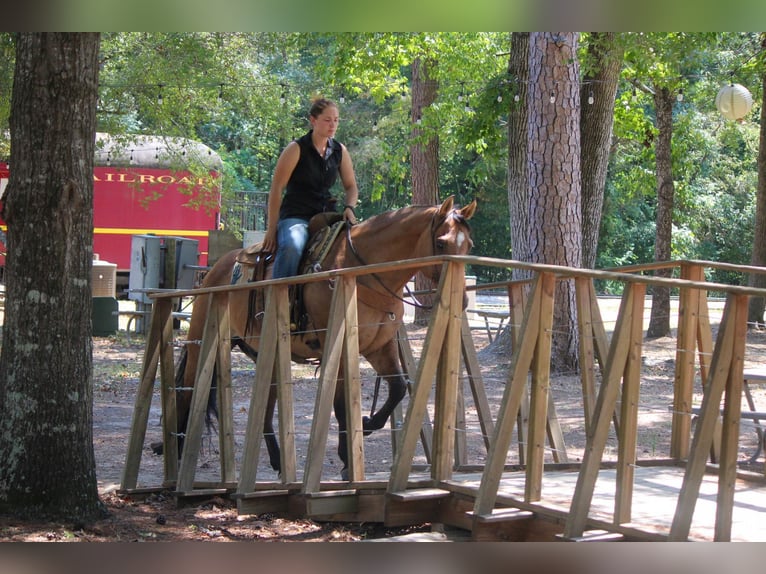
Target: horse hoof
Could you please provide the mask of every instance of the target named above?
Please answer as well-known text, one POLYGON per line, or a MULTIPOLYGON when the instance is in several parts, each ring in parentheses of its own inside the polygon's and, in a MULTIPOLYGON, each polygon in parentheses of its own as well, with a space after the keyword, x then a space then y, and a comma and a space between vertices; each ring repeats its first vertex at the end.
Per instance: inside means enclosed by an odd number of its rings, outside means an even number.
POLYGON ((347 468, 343 468, 341 471, 341 479, 344 481, 348 481, 349 479, 349 473, 347 468))
POLYGON ((371 422, 371 418, 368 416, 363 416, 363 436, 368 436, 376 429, 372 428, 371 422))
POLYGON ((164 444, 161 442, 153 442, 155 443, 151 443, 150 448, 151 446, 152 452, 156 455, 163 455, 164 451, 164 444))

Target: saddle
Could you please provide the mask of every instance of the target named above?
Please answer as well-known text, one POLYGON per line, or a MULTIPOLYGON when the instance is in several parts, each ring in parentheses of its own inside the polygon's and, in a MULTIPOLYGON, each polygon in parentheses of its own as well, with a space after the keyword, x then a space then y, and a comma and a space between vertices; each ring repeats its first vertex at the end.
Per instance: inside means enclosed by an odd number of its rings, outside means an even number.
MULTIPOLYGON (((334 212, 316 214, 309 222, 309 239, 298 269, 299 274, 318 272, 322 269, 322 264, 337 236, 344 225, 342 214, 334 212)), ((236 258, 232 274, 231 285, 249 282, 266 280, 268 271, 274 260, 274 255, 263 251, 261 241, 242 249, 236 258)), ((291 329, 305 331, 310 319, 306 313, 302 297, 303 284, 291 286, 288 293, 291 311, 291 329)), ((252 290, 248 306, 248 331, 252 321, 261 320, 265 309, 265 296, 262 290, 252 290)))

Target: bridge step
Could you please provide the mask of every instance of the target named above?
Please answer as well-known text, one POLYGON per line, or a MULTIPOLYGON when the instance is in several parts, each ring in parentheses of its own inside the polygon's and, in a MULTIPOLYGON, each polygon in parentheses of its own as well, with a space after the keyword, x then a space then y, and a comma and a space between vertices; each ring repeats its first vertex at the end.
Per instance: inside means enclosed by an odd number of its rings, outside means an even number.
POLYGON ((289 490, 273 490, 256 491, 242 494, 233 494, 231 497, 237 501, 237 506, 238 514, 242 515, 286 512, 288 509, 289 490))
POLYGON ((603 530, 592 530, 588 531, 585 531, 582 536, 574 537, 566 537, 562 534, 557 535, 556 538, 562 541, 569 542, 599 542, 620 541, 624 541, 624 535, 620 533, 603 530))
POLYGON ((357 511, 359 507, 358 491, 354 489, 340 490, 309 493, 305 494, 306 508, 308 516, 319 516, 358 512, 357 511))

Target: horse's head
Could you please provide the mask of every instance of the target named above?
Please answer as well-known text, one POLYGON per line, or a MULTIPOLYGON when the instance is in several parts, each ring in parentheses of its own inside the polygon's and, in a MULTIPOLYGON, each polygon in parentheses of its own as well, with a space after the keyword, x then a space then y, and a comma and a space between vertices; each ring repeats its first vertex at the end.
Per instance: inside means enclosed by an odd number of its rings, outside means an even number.
POLYGON ((454 202, 454 196, 449 196, 439 207, 434 216, 432 228, 434 255, 466 255, 473 247, 468 220, 474 215, 477 205, 475 200, 465 207, 455 209, 454 202))
MULTIPOLYGON (((434 216, 432 228, 433 240, 433 255, 467 255, 473 246, 473 242, 471 238, 471 230, 468 221, 475 213, 477 205, 476 200, 461 208, 454 208, 454 196, 449 196, 438 208, 434 216)), ((436 267, 434 271, 433 280, 438 283, 440 268, 436 267)))

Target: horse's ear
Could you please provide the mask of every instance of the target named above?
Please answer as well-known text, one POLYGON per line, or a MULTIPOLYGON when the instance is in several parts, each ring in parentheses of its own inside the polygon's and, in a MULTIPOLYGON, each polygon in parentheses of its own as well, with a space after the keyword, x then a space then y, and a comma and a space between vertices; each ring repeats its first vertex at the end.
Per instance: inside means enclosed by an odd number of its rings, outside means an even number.
POLYGON ((438 213, 440 217, 446 218, 448 214, 452 211, 454 204, 454 194, 445 199, 441 205, 439 209, 438 213))
POLYGON ((466 220, 471 219, 475 212, 477 207, 477 203, 474 198, 470 204, 460 209, 459 212, 466 220))

